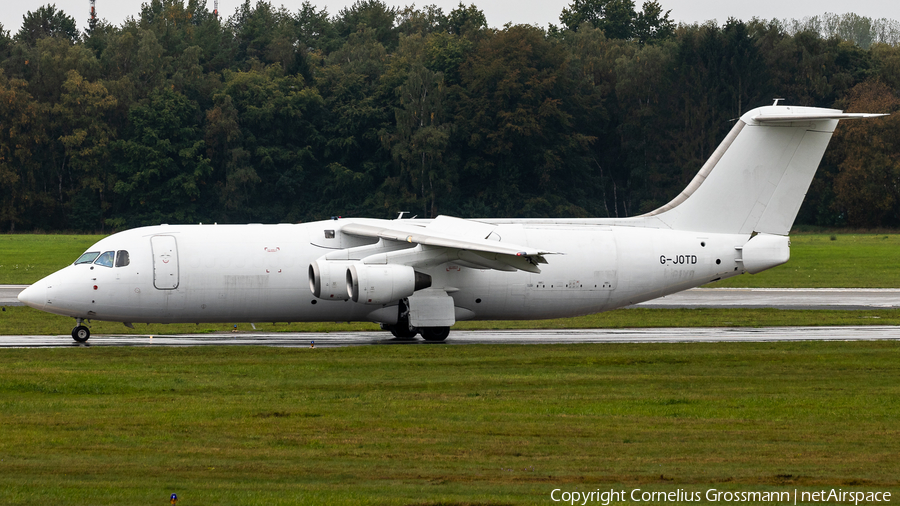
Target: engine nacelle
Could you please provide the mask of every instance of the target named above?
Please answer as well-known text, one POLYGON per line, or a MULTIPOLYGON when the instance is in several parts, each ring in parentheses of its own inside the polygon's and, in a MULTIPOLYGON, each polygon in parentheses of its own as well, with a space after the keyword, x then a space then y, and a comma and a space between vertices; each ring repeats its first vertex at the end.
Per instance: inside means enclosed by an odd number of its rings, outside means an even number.
POLYGON ((315 297, 328 300, 347 300, 350 298, 346 288, 346 277, 348 262, 340 262, 318 261, 312 261, 309 267, 309 278, 310 290, 315 297))
POLYGON ((355 302, 360 302, 366 304, 381 305, 397 301, 413 294, 415 290, 424 288, 431 285, 431 276, 416 272, 411 266, 388 264, 378 265, 352 264, 346 270, 346 295, 355 302))

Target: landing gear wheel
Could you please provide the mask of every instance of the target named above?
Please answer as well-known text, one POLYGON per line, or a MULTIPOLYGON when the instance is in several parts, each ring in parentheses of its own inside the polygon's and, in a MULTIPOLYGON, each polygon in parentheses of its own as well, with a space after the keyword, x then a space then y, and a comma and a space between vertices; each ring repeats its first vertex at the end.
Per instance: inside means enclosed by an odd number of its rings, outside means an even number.
POLYGON ((421 329, 421 334, 424 340, 431 342, 441 342, 445 340, 449 335, 450 331, 450 327, 430 327, 421 329))
POLYGON ((401 325, 395 325, 390 328, 390 331, 393 336, 399 339, 410 339, 414 338, 418 331, 409 329, 408 325, 405 326, 401 325))
POLYGON ((395 338, 407 340, 414 338, 418 332, 416 329, 411 329, 409 322, 409 312, 407 299, 401 299, 398 304, 398 317, 397 324, 386 327, 395 338))
POLYGON ((83 343, 87 342, 90 337, 90 331, 87 327, 79 325, 73 329, 71 334, 73 338, 76 342, 83 343))

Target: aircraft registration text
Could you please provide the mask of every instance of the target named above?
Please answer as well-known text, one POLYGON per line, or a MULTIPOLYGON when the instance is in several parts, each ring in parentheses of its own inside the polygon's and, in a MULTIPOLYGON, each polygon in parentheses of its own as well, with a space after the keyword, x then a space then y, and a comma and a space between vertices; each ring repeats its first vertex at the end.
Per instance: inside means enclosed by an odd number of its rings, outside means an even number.
POLYGON ((659 259, 662 265, 693 265, 698 263, 698 257, 695 255, 676 255, 669 259, 666 255, 661 255, 659 259))

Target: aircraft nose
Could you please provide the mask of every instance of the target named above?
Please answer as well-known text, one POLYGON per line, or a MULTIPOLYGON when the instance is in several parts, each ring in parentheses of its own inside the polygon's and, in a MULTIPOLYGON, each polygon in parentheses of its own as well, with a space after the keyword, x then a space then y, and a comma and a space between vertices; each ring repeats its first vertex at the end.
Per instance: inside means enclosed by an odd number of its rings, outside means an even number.
POLYGON ((19 293, 18 298, 19 301, 28 306, 37 309, 43 309, 47 301, 47 285, 42 280, 38 282, 26 288, 26 289, 19 293))

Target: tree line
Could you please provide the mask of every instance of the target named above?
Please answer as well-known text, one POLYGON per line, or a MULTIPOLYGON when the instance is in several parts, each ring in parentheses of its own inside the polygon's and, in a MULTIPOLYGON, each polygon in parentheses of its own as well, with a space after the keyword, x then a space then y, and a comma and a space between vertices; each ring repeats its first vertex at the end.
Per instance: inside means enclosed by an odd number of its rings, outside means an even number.
MULTIPOLYGON (((299 222, 344 215, 391 217, 404 210, 425 218, 444 213, 463 217, 593 217, 638 215, 666 203, 686 185, 742 113, 782 97, 787 104, 894 113, 900 108, 900 47, 869 37, 867 46, 823 30, 821 21, 735 20, 676 26, 658 1, 647 1, 639 11, 632 0, 574 0, 560 15, 560 26, 510 25, 491 29, 477 6, 461 4, 447 14, 435 6, 394 8, 379 0, 360 0, 333 15, 306 2, 296 11, 248 0, 227 18, 207 10, 205 1, 153 0, 118 27, 96 19, 80 34, 74 19, 50 4, 27 14, 15 35, 0 26, 0 228, 7 231, 54 230, 107 231, 146 224, 213 222, 299 222)), ((900 224, 900 114, 888 118, 840 126, 801 211, 800 222, 824 226, 895 227, 900 224)), ((883 34, 886 23, 868 21, 883 34)))

